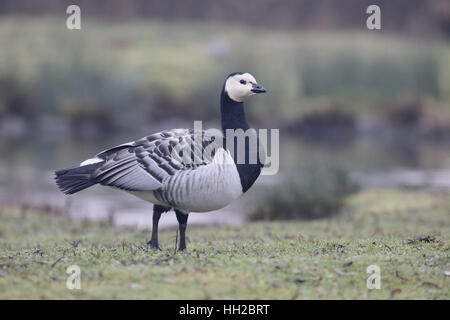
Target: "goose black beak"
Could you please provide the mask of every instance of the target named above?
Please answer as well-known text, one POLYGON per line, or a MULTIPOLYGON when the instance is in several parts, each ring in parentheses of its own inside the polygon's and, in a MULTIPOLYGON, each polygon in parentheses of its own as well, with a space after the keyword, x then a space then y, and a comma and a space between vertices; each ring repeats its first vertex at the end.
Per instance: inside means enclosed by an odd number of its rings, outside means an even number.
POLYGON ((252 88, 251 91, 255 93, 265 93, 267 90, 263 87, 257 84, 252 84, 252 88))

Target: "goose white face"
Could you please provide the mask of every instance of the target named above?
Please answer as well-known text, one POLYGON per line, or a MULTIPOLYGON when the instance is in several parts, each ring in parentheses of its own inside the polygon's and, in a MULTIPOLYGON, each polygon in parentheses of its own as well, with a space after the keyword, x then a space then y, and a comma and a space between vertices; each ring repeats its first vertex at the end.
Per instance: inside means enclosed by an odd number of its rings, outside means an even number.
POLYGON ((241 74, 235 74, 231 76, 226 80, 225 85, 225 90, 230 98, 234 101, 241 102, 245 99, 258 93, 266 92, 266 89, 259 85, 258 85, 256 80, 251 74, 247 73, 241 74))

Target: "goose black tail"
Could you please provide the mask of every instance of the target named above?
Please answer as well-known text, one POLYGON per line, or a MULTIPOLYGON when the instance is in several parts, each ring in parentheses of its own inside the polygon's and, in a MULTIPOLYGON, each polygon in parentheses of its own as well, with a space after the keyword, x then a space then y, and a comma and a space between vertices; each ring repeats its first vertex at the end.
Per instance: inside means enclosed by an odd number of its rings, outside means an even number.
POLYGON ((104 163, 96 163, 88 165, 70 168, 60 170, 55 172, 55 177, 56 183, 61 191, 66 194, 73 194, 96 184, 98 183, 92 179, 92 172, 104 163))

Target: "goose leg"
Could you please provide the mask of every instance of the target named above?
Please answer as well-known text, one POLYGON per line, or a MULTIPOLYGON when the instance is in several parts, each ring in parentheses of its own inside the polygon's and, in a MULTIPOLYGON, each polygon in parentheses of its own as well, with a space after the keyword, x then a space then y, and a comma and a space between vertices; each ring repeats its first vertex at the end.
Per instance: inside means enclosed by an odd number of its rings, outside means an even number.
POLYGON ((186 249, 186 244, 185 235, 189 213, 185 213, 178 210, 175 210, 176 216, 179 223, 179 230, 180 234, 179 249, 177 250, 181 251, 186 249))
POLYGON ((166 208, 162 206, 156 205, 154 205, 153 212, 153 219, 152 232, 151 239, 146 243, 151 246, 150 247, 154 249, 161 250, 158 243, 158 226, 161 215, 163 213, 170 210, 170 208, 166 208))

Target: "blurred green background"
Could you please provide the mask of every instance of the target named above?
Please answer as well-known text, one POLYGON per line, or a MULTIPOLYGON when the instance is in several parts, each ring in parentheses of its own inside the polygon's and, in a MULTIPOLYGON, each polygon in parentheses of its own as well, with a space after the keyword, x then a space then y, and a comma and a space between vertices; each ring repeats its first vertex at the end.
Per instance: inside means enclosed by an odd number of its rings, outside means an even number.
POLYGON ((0 19, 0 55, 2 61, 0 73, 0 114, 2 118, 12 115, 19 116, 29 124, 36 124, 45 116, 57 116, 73 125, 94 121, 114 129, 130 128, 130 124, 144 125, 151 121, 172 118, 212 120, 218 117, 217 107, 218 97, 225 76, 232 70, 248 70, 270 89, 270 94, 256 102, 250 101, 248 111, 257 122, 268 122, 277 125, 295 123, 311 112, 337 109, 357 119, 365 115, 383 117, 403 106, 419 107, 429 117, 441 113, 445 115, 450 97, 450 45, 443 39, 413 39, 409 37, 361 29, 354 32, 330 30, 326 32, 294 30, 275 30, 215 23, 150 21, 141 20, 130 23, 115 23, 83 16, 81 31, 67 31, 63 20, 52 17, 7 17, 0 19))
MULTIPOLYGON (((3 1, 0 5, 0 177, 0 201, 19 203, 34 201, 64 202, 52 181, 52 170, 74 165, 106 148, 165 128, 192 127, 194 120, 203 120, 205 127, 219 125, 219 95, 225 76, 234 71, 250 71, 268 90, 268 94, 250 100, 246 107, 252 126, 263 128, 281 128, 280 176, 262 178, 262 185, 283 181, 285 176, 305 178, 305 173, 319 171, 323 181, 332 181, 336 170, 345 172, 362 187, 423 186, 450 186, 447 171, 450 165, 450 3, 444 0, 380 1, 382 30, 367 30, 366 25, 368 1, 234 1, 78 1, 81 11, 81 30, 67 30, 65 10, 72 1, 3 1)), ((345 189, 348 182, 345 177, 343 187, 338 184, 332 189, 345 189)), ((312 190, 330 190, 320 184, 312 190)), ((311 190, 307 183, 301 190, 311 190)))
POLYGON ((41 1, 37 4, 24 1, 6 1, 1 5, 0 36, 0 117, 17 116, 30 127, 41 124, 44 116, 53 116, 70 126, 75 134, 84 134, 77 126, 89 124, 101 126, 101 131, 126 129, 169 118, 216 120, 218 94, 225 76, 234 70, 245 70, 253 73, 271 92, 265 98, 250 102, 249 112, 257 123, 269 123, 275 127, 297 124, 308 114, 334 109, 358 120, 365 115, 391 120, 393 111, 403 111, 406 119, 395 120, 410 122, 408 112, 416 112, 425 122, 426 130, 447 130, 449 124, 445 123, 450 96, 449 4, 445 1, 411 1, 382 1, 382 31, 370 31, 365 26, 365 1, 341 1, 339 7, 332 1, 286 1, 276 5, 276 1, 250 1, 243 5, 230 1, 211 4, 205 0, 186 3, 154 1, 134 1, 80 2, 82 14, 82 29, 70 31, 65 26, 65 2, 41 1), (200 9, 209 8, 207 20, 200 9), (266 10, 277 7, 273 15, 266 10))

